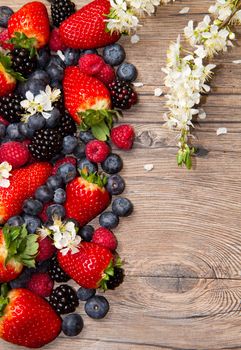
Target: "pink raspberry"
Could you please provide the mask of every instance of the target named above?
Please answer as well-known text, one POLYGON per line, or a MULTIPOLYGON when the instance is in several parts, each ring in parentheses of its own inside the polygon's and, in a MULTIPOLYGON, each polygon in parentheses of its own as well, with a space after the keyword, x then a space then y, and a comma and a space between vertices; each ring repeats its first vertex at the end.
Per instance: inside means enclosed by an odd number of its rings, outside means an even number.
POLYGON ((58 170, 60 166, 66 163, 70 163, 74 165, 75 167, 76 165, 76 159, 73 157, 65 157, 65 158, 58 160, 55 164, 52 170, 52 175, 56 175, 58 170))
POLYGON ((13 50, 14 46, 7 41, 10 40, 9 34, 8 33, 8 29, 3 29, 0 33, 0 45, 3 49, 8 50, 13 50))
POLYGON ((48 221, 47 210, 47 208, 51 205, 55 203, 53 202, 48 202, 50 203, 45 203, 43 207, 42 212, 38 215, 39 217, 42 221, 44 223, 48 221))
POLYGON ((106 228, 102 227, 99 228, 95 230, 93 235, 92 242, 102 246, 111 250, 116 250, 118 244, 117 240, 115 236, 111 231, 106 228))
POLYGON ((36 273, 34 274, 33 274, 27 284, 27 288, 36 294, 42 297, 49 297, 52 292, 54 286, 54 282, 53 281, 48 274, 49 273, 36 273))
POLYGON ((58 51, 58 50, 62 51, 66 49, 66 47, 61 40, 61 38, 59 34, 59 30, 58 28, 54 28, 51 33, 49 42, 49 46, 52 51, 58 51))
POLYGON ((82 73, 83 72, 85 74, 90 76, 94 76, 100 72, 101 70, 105 65, 105 63, 101 56, 100 56, 96 54, 87 54, 80 57, 79 62, 79 67, 82 73))
POLYGON ((56 251, 56 249, 54 245, 53 246, 53 241, 48 237, 46 237, 43 239, 42 240, 40 236, 38 240, 39 247, 39 251, 37 256, 36 259, 37 262, 41 262, 46 260, 52 257, 56 251))
POLYGON ((114 81, 116 77, 115 72, 115 70, 109 65, 105 64, 101 70, 96 74, 96 78, 103 82, 106 86, 107 86, 114 81))
POLYGON ((6 161, 10 164, 11 164, 13 168, 18 168, 26 164, 30 158, 30 154, 28 148, 23 144, 19 142, 15 141, 11 141, 5 143, 0 146, 0 163, 6 161))
POLYGON ((107 144, 106 142, 97 140, 91 140, 86 146, 85 150, 86 156, 91 162, 100 163, 104 161, 106 159, 110 152, 110 148, 107 144))

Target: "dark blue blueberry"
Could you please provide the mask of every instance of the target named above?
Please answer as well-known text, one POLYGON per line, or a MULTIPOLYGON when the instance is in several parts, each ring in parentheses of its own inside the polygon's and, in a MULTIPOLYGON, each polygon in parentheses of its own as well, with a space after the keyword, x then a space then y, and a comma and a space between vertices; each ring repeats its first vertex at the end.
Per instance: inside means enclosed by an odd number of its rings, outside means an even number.
POLYGON ((52 111, 50 111, 51 116, 47 119, 46 120, 46 126, 49 128, 54 128, 59 124, 60 118, 60 113, 59 108, 58 110, 55 106, 52 111))
POLYGON ((85 301, 94 296, 96 292, 96 290, 94 289, 88 289, 80 287, 77 292, 77 296, 79 300, 84 301, 85 301))
POLYGON ((28 124, 28 123, 21 122, 20 124, 19 122, 19 130, 22 135, 26 138, 31 139, 33 137, 35 130, 30 128, 28 124))
POLYGON ((30 79, 35 79, 40 80, 47 85, 50 83, 50 78, 46 71, 39 69, 38 69, 30 75, 30 79))
POLYGON ((77 176, 77 172, 76 168, 73 164, 67 163, 66 163, 62 165, 58 168, 57 175, 61 176, 61 177, 65 184, 71 181, 77 176))
POLYGON ((24 216, 23 214, 23 218, 27 228, 28 232, 32 234, 36 232, 37 228, 39 228, 41 225, 41 221, 38 217, 30 215, 25 214, 24 216))
POLYGON ((41 69, 45 69, 45 68, 49 62, 50 58, 50 53, 48 48, 47 47, 40 49, 38 52, 38 65, 41 69))
POLYGON ((64 69, 65 68, 65 64, 63 60, 57 55, 52 55, 50 59, 49 65, 57 65, 55 66, 60 67, 64 69))
POLYGON ((88 316, 94 319, 101 319, 105 317, 109 310, 109 303, 105 297, 101 296, 94 296, 87 300, 87 301, 85 305, 85 311, 88 316))
POLYGON ((23 139, 23 136, 20 132, 19 128, 19 124, 17 123, 13 123, 8 125, 6 131, 6 135, 12 140, 19 140, 23 139))
POLYGON ((12 289, 21 288, 26 288, 29 281, 32 275, 32 269, 26 268, 25 268, 21 274, 17 279, 10 281, 10 286, 12 289))
POLYGON ((104 48, 103 53, 103 57, 106 63, 111 65, 113 66, 117 66, 121 64, 124 60, 126 56, 124 49, 120 44, 116 43, 115 44, 109 45, 104 48))
POLYGON ((18 89, 19 93, 24 96, 25 96, 27 91, 29 91, 33 93, 33 95, 36 95, 40 93, 40 91, 45 91, 46 85, 42 80, 34 79, 29 79, 25 82, 23 82, 19 84, 18 89))
POLYGON ((69 136, 65 136, 63 140, 63 143, 62 148, 63 146, 62 152, 67 155, 67 154, 71 154, 75 148, 78 144, 78 141, 76 137, 71 135, 67 135, 69 136))
POLYGON ((58 218, 64 219, 65 215, 65 209, 62 205, 58 204, 54 204, 50 205, 47 209, 47 215, 50 220, 55 216, 60 217, 58 218))
POLYGON ((8 225, 11 226, 20 226, 24 224, 24 221, 22 217, 20 216, 14 216, 10 218, 7 222, 8 225))
POLYGON ((81 170, 85 169, 90 173, 97 172, 98 170, 98 165, 96 163, 90 162, 87 158, 83 158, 77 161, 77 168, 81 170))
POLYGON ((113 229, 118 226, 119 222, 119 217, 114 213, 110 211, 105 211, 107 212, 102 213, 99 218, 99 222, 101 226, 109 229, 113 229))
POLYGON ((121 194, 124 190, 125 188, 125 184, 124 180, 120 175, 116 174, 109 176, 108 179, 106 187, 108 192, 112 195, 117 195, 121 194))
POLYGON ((27 214, 36 216, 37 215, 41 212, 43 208, 43 204, 38 200, 32 198, 28 198, 30 199, 27 199, 23 202, 23 206, 22 207, 23 211, 27 214))
POLYGON ((82 159, 85 158, 85 149, 84 145, 80 144, 78 144, 73 151, 74 156, 78 159, 82 159))
POLYGON ((66 200, 66 194, 65 190, 61 189, 63 188, 59 188, 55 190, 54 195, 54 202, 58 204, 63 204, 66 200))
POLYGON ((80 57, 80 51, 75 49, 69 48, 67 48, 64 52, 65 60, 65 62, 64 60, 66 66, 77 65, 80 57))
POLYGON ((64 318, 62 324, 62 330, 65 335, 70 337, 75 336, 77 336, 82 330, 84 326, 84 323, 82 318, 79 314, 73 313, 74 314, 70 314, 65 317, 64 318))
POLYGON ((6 126, 4 124, 0 123, 0 137, 1 139, 5 137, 6 131, 6 126))
POLYGON ((79 138, 83 143, 87 144, 89 141, 94 140, 95 140, 95 138, 91 132, 89 131, 80 131, 79 136, 79 138))
POLYGON ((47 66, 46 70, 52 81, 62 81, 64 76, 64 68, 56 64, 52 63, 51 63, 47 66))
POLYGON ((98 51, 95 49, 87 49, 82 51, 82 55, 91 54, 98 54, 98 51))
POLYGON ((122 160, 119 155, 113 153, 109 155, 104 162, 101 163, 101 166, 104 171, 109 174, 115 174, 121 171, 123 167, 123 163, 122 160))
POLYGON ((60 89, 61 90, 62 89, 62 85, 61 81, 54 80, 52 81, 51 82, 51 87, 56 89, 60 89))
POLYGON ((90 242, 92 239, 94 233, 94 229, 93 226, 89 225, 87 225, 83 226, 79 231, 79 234, 84 241, 90 242))
POLYGON ((112 209, 113 213, 120 217, 126 217, 130 215, 133 211, 133 205, 131 201, 129 199, 121 197, 119 197, 115 199, 112 204, 112 209))
POLYGON ((132 64, 128 63, 125 62, 120 65, 117 70, 117 76, 121 79, 130 82, 134 81, 137 77, 137 71, 136 67, 132 64))
POLYGON ((7 28, 8 24, 8 21, 10 17, 11 17, 14 12, 13 11, 10 7, 6 6, 0 6, 0 27, 1 27, 7 28))
POLYGON ((37 262, 36 267, 34 270, 34 272, 48 272, 50 265, 50 260, 51 259, 40 262, 37 262))
POLYGON ((29 128, 35 131, 38 130, 42 129, 45 125, 46 124, 46 120, 41 113, 37 113, 32 116, 30 116, 27 123, 29 128))
POLYGON ((49 177, 46 183, 47 187, 54 191, 57 189, 62 187, 63 183, 62 177, 57 175, 53 175, 49 177))
POLYGON ((46 203, 52 200, 53 198, 54 193, 52 189, 45 185, 43 185, 38 188, 35 193, 35 198, 44 203, 46 203))

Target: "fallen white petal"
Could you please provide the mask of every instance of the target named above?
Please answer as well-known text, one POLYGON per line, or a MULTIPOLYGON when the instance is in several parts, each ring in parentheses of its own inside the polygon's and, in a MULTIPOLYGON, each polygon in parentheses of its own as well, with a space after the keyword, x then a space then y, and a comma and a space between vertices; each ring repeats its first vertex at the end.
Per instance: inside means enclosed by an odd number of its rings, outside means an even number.
POLYGON ((223 134, 227 134, 227 128, 226 127, 222 127, 221 129, 221 127, 217 129, 216 133, 218 136, 223 134))
POLYGON ((146 171, 151 171, 154 167, 154 165, 152 164, 146 164, 145 163, 144 168, 146 171))
POLYGON ((135 82, 132 84, 136 87, 142 87, 145 85, 141 82, 135 82))
POLYGON ((205 119, 206 117, 206 112, 202 109, 200 109, 199 112, 198 117, 201 119, 205 119))
POLYGON ((132 44, 135 44, 139 42, 140 41, 140 37, 136 34, 133 34, 135 35, 132 35, 130 40, 132 44))
POLYGON ((189 12, 190 8, 188 7, 184 7, 183 9, 179 11, 179 14, 185 14, 189 12))
POLYGON ((62 51, 60 49, 59 51, 58 49, 57 54, 61 59, 63 61, 65 61, 65 57, 62 51))
POLYGON ((235 63, 233 64, 241 64, 241 60, 235 60, 231 62, 235 63))
POLYGON ((156 88, 154 91, 154 96, 158 97, 162 95, 163 93, 162 89, 160 88, 156 88))

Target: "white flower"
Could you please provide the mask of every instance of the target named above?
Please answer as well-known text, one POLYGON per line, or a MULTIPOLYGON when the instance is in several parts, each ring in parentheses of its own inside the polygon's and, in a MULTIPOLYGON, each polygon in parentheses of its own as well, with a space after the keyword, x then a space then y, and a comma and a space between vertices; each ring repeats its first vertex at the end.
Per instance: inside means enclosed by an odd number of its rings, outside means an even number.
POLYGON ((5 161, 0 164, 0 187, 7 188, 11 185, 10 184, 9 178, 11 175, 10 173, 12 169, 12 166, 7 162, 5 161))
POLYGON ((139 21, 138 19, 131 10, 127 8, 127 3, 123 0, 111 0, 111 10, 107 20, 105 20, 107 23, 107 29, 112 33, 116 31, 117 32, 130 34, 132 30, 133 31, 136 31, 139 26, 139 21))
POLYGON ((180 41, 180 36, 178 36, 177 40, 175 43, 171 43, 168 50, 167 51, 167 67, 175 67, 179 66, 180 62, 180 52, 181 48, 180 41))

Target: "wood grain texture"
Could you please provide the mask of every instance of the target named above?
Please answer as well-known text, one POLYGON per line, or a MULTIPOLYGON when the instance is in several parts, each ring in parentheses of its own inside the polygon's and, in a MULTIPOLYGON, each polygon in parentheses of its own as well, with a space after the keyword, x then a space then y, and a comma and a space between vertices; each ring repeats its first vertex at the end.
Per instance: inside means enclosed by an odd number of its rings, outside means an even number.
MULTIPOLYGON (((143 82, 144 86, 138 89, 141 103, 126 114, 122 122, 131 122, 135 126, 137 135, 134 151, 122 154, 125 164, 122 174, 125 178, 127 185, 125 195, 131 199, 136 207, 133 217, 122 220, 116 232, 119 240, 119 250, 126 263, 126 281, 117 291, 106 293, 111 305, 111 311, 105 320, 98 322, 89 319, 84 314, 82 304, 79 310, 84 317, 85 329, 78 338, 68 339, 62 335, 53 343, 45 347, 46 350, 63 350, 70 346, 72 350, 84 349, 89 350, 192 350, 241 349, 241 337, 240 333, 241 321, 240 305, 241 291, 241 266, 240 262, 241 248, 241 183, 240 177, 241 171, 241 66, 231 63, 241 57, 240 40, 234 48, 214 61, 218 64, 217 73, 212 82, 212 91, 203 104, 209 117, 195 128, 196 144, 201 146, 200 151, 194 162, 194 168, 191 172, 177 168, 175 158, 175 134, 163 129, 161 115, 165 110, 164 97, 154 97, 154 89, 159 86, 163 88, 163 74, 160 69, 165 63, 165 53, 170 41, 175 39, 189 19, 200 20, 206 12, 212 0, 183 0, 159 9, 155 17, 145 19, 139 33, 141 40, 135 45, 131 45, 129 37, 121 40, 127 51, 127 60, 135 64, 139 71, 138 81, 143 82), (228 130, 228 135, 216 136, 216 128, 226 126, 228 130), (146 172, 143 166, 147 163, 154 163, 154 169, 150 172, 146 172), (182 15, 178 13, 185 6, 191 7, 188 15, 182 15)), ((0 341, 0 350, 16 350, 15 346, 0 341)), ((25 0, 16 0, 13 5, 16 10, 25 0)), ((0 0, 1 5, 10 4, 10 1, 0 0)), ((79 1, 79 7, 85 2, 79 1)))

